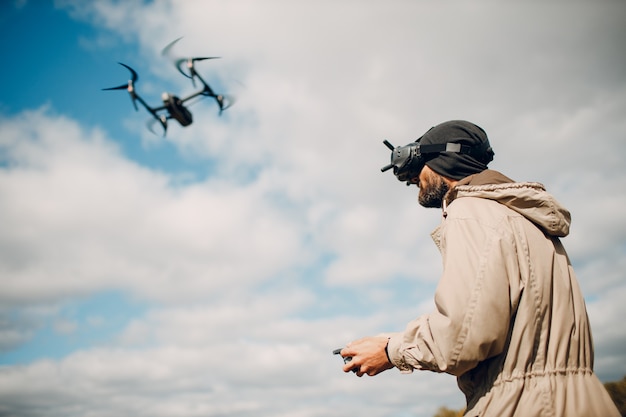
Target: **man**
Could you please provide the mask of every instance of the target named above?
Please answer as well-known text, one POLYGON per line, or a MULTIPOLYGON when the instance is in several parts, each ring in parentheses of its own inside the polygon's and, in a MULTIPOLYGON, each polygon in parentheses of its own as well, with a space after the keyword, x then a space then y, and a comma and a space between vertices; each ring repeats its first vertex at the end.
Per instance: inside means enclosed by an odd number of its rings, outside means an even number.
POLYGON ((602 384, 593 372, 593 343, 584 300, 565 251, 559 239, 569 234, 570 214, 539 183, 518 183, 487 167, 493 156, 486 133, 479 127, 469 122, 454 120, 435 126, 413 144, 392 150, 392 163, 382 170, 393 168, 397 178, 419 186, 419 202, 422 206, 443 208, 442 224, 431 234, 442 255, 443 272, 435 294, 435 310, 410 322, 404 332, 368 337, 349 343, 341 352, 342 357, 351 358, 342 369, 372 376, 394 367, 407 374, 417 369, 454 374, 467 401, 466 416, 551 416, 618 417, 619 413, 602 384))

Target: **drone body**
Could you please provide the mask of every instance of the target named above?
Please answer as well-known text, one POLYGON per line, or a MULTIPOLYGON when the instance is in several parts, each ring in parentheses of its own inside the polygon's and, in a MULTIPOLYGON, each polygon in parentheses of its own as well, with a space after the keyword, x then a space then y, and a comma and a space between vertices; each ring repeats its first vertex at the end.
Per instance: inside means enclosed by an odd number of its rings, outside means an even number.
MULTIPOLYGON (((218 57, 193 57, 189 58, 183 58, 175 60, 175 64, 181 74, 191 79, 194 87, 197 79, 201 84, 202 89, 182 98, 170 93, 162 93, 162 105, 154 107, 147 104, 137 93, 135 87, 138 77, 136 71, 129 66, 123 63, 118 63, 130 71, 131 77, 127 84, 123 84, 116 87, 106 88, 102 90, 127 90, 130 96, 135 109, 138 110, 137 101, 153 116, 152 122, 159 122, 163 129, 163 135, 165 135, 168 126, 167 121, 171 119, 175 120, 183 127, 190 125, 193 121, 192 114, 186 106, 186 102, 197 97, 212 97, 217 103, 221 113, 232 105, 232 100, 227 100, 225 96, 215 93, 208 84, 198 73, 195 69, 195 62, 210 59, 215 59, 218 57), (186 64, 187 72, 182 69, 182 64, 186 64)), ((165 55, 169 50, 180 38, 169 44, 163 51, 165 55)), ((151 132, 153 127, 149 125, 151 132)))
POLYGON ((162 96, 163 106, 167 111, 171 117, 178 121, 179 124, 184 127, 190 125, 193 120, 191 112, 184 106, 184 102, 178 97, 169 93, 163 93, 162 96))

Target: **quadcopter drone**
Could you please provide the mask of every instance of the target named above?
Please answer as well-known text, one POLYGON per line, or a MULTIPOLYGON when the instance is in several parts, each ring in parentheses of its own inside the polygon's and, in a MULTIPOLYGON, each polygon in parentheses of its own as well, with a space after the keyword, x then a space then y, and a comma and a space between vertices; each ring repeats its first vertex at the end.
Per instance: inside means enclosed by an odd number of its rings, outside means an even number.
MULTIPOLYGON (((208 84, 198 73, 195 68, 195 63, 199 61, 214 59, 218 59, 218 57, 190 57, 176 59, 175 64, 179 72, 186 77, 191 79, 194 88, 197 80, 202 84, 202 89, 182 98, 167 92, 162 93, 162 105, 155 107, 150 106, 136 93, 135 84, 138 79, 138 74, 134 69, 124 63, 118 62, 121 65, 128 69, 131 74, 131 78, 127 83, 116 87, 106 88, 102 90, 127 90, 130 95, 135 110, 138 111, 137 101, 142 104, 145 108, 154 118, 148 126, 150 130, 154 132, 152 128, 153 123, 158 121, 162 127, 164 137, 167 130, 169 119, 175 119, 181 126, 185 127, 191 124, 193 120, 192 115, 185 104, 192 99, 199 97, 210 97, 216 100, 219 107, 219 115, 233 104, 232 99, 220 94, 216 94, 208 84), (182 68, 186 65, 186 71, 182 68)), ((179 38, 172 42, 164 48, 162 54, 167 55, 172 46, 182 38, 179 38)))

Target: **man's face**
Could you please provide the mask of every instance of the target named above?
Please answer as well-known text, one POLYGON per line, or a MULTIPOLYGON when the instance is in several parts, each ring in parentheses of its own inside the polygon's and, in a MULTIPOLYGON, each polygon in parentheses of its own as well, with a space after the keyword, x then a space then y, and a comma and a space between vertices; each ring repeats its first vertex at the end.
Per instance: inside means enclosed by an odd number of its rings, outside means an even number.
POLYGON ((444 197, 450 188, 448 182, 440 175, 435 172, 426 165, 420 172, 418 185, 419 189, 418 201, 421 206, 428 208, 441 208, 442 206, 444 197))

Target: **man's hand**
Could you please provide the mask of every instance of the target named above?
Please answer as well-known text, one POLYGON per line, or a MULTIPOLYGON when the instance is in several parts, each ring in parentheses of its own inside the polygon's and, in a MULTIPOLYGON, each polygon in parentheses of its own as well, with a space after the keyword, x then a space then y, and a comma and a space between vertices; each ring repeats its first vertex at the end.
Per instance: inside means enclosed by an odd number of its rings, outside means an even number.
POLYGON ((341 352, 341 357, 352 357, 352 360, 345 364, 343 367, 344 372, 349 372, 353 370, 360 377, 366 374, 370 376, 376 375, 386 370, 393 368, 387 356, 386 349, 389 338, 385 336, 377 336, 375 337, 368 337, 357 340, 347 344, 341 352))

